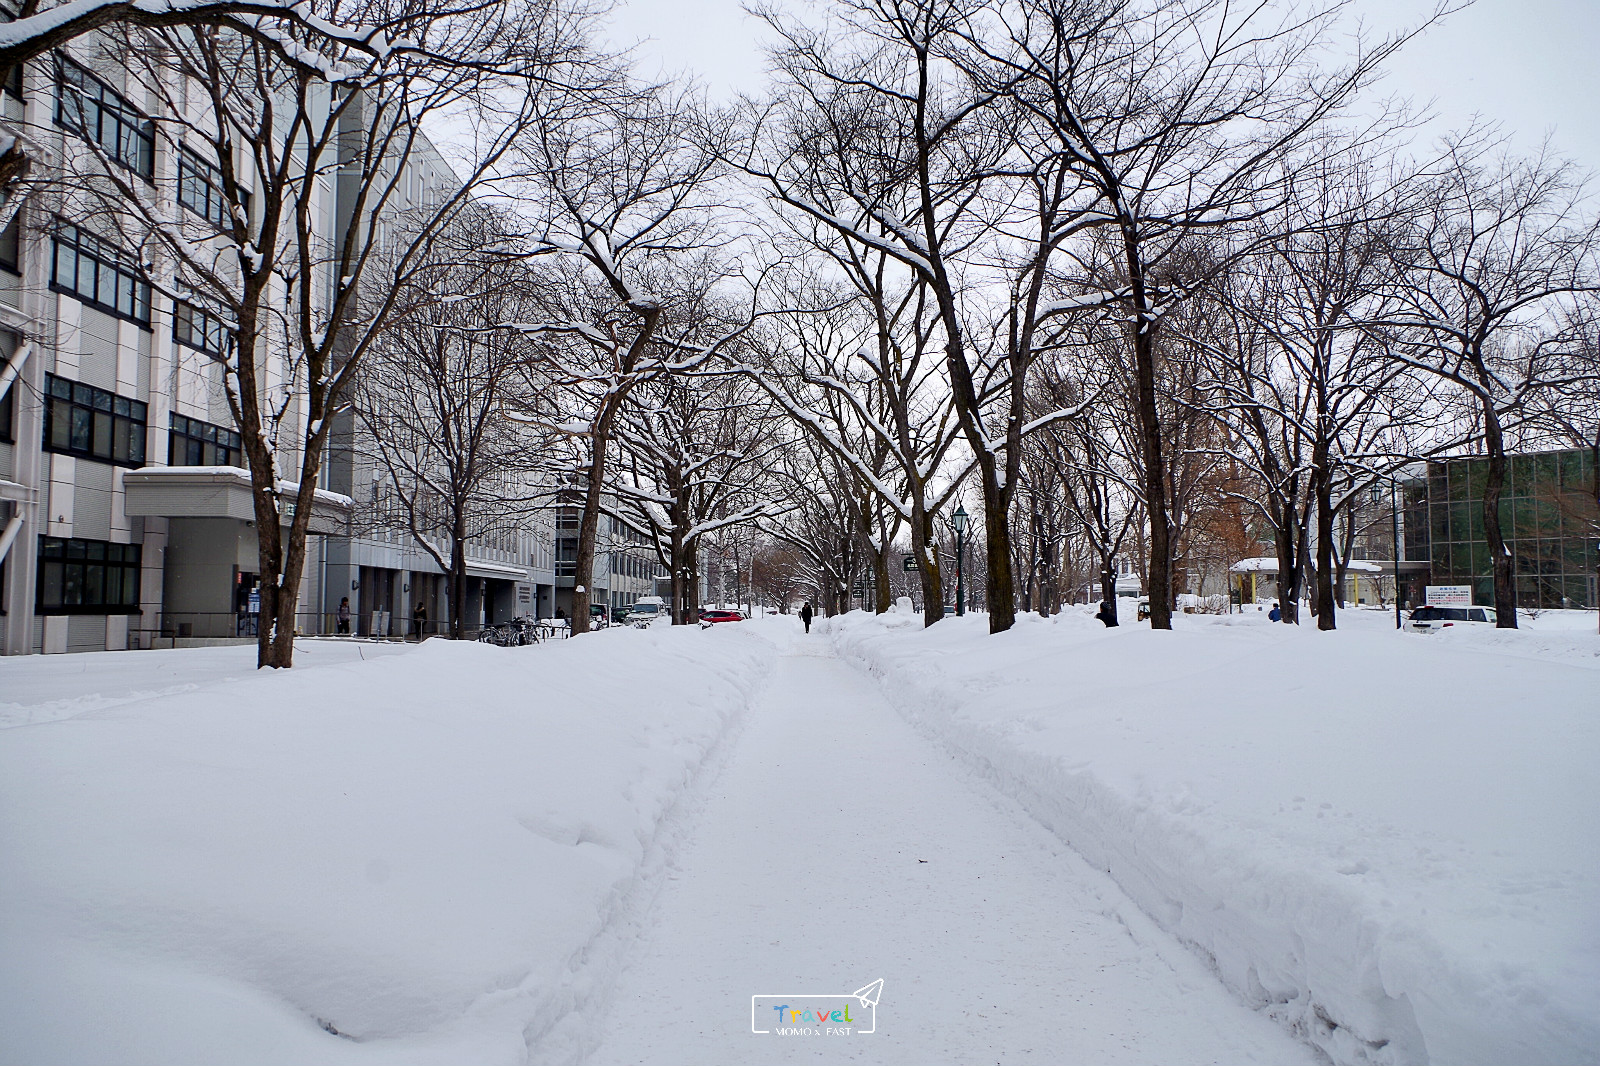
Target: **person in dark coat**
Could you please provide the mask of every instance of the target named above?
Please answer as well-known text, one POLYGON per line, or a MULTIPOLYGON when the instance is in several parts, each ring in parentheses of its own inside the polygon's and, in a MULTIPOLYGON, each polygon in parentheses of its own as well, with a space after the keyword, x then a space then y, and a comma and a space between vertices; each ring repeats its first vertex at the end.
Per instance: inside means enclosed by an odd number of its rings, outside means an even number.
POLYGON ((1274 603, 1269 613, 1269 621, 1276 623, 1281 620, 1282 614, 1278 604, 1274 603))
POLYGON ((1113 603, 1108 600, 1102 600, 1097 613, 1095 617, 1107 627, 1116 627, 1118 623, 1117 614, 1113 603))
POLYGON ((419 642, 423 639, 425 625, 427 621, 427 612, 424 602, 419 599, 413 608, 413 620, 416 637, 419 642))
POLYGON ((348 597, 343 597, 336 611, 336 630, 338 634, 348 635, 350 631, 351 610, 348 597))
POLYGON ((813 616, 813 609, 810 601, 806 601, 800 612, 800 617, 804 625, 806 632, 808 635, 813 616))

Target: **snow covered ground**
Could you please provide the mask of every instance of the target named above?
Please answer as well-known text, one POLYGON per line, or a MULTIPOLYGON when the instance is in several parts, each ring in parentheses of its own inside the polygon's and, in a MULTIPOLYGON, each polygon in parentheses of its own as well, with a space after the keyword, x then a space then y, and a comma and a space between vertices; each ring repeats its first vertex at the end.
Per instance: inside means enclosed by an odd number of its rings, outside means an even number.
POLYGON ((1427 636, 1394 632, 1391 614, 1347 611, 1336 634, 1268 624, 1259 614, 1179 618, 1172 634, 1132 625, 1109 631, 1076 610, 1051 621, 1030 617, 1005 636, 988 637, 983 616, 948 621, 926 631, 910 618, 852 615, 822 626, 842 655, 879 676, 884 691, 910 720, 996 784, 1129 893, 1158 924, 1194 947, 1244 1000, 1283 1020, 1339 1062, 1600 1062, 1600 648, 1592 614, 1544 614, 1519 633, 1472 626, 1427 636))
POLYGON ((531 649, 306 641, 290 673, 252 672, 252 647, 1 660, 0 805, 0 1063, 910 1061, 1296 1062, 1325 1055, 1339 1062, 1600 1061, 1600 716, 1600 646, 1591 615, 1540 615, 1527 630, 1397 634, 1383 612, 1347 612, 1334 635, 1267 624, 1263 615, 1178 619, 1178 631, 1109 630, 1075 611, 991 638, 981 615, 921 630, 919 618, 852 616, 817 623, 807 639, 791 617, 711 627, 619 628, 531 649), (809 1039, 750 1033, 751 995, 845 993, 883 977, 877 1033, 809 1039))
POLYGON ((595 993, 574 978, 637 890, 662 823, 772 667, 777 650, 751 631, 624 630, 519 650, 433 641, 400 654, 369 658, 373 645, 307 646, 296 670, 219 680, 238 671, 237 649, 130 653, 119 665, 111 654, 0 660, 0 700, 58 720, 0 730, 0 1060, 7 1063, 522 1062, 535 1042, 595 993))
MULTIPOLYGON (((60 656, 28 656, 0 661, 0 728, 68 718, 83 712, 205 688, 250 677, 256 672, 256 646, 235 645, 204 648, 114 652, 60 656)), ((304 639, 297 642, 295 660, 298 667, 314 667, 383 657, 408 651, 413 645, 360 640, 304 639)))

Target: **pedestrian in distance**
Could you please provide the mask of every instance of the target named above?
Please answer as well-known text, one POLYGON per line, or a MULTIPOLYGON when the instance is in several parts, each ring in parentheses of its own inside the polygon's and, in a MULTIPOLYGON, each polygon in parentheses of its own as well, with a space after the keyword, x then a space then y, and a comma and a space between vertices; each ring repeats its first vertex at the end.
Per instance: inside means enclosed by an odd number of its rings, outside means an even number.
POLYGON ((1275 623, 1280 621, 1282 617, 1282 613, 1278 604, 1274 602, 1269 613, 1269 620, 1275 623))
POLYGON ((337 621, 336 630, 337 634, 346 635, 350 634, 350 625, 351 611, 348 597, 343 597, 337 609, 336 616, 337 621))
POLYGON ((424 636, 424 630, 427 619, 427 611, 424 602, 419 599, 413 608, 413 620, 416 638, 420 642, 424 636))
POLYGON ((1102 600, 1095 617, 1108 628, 1118 626, 1117 614, 1113 603, 1108 600, 1102 600))
POLYGON ((803 606, 800 612, 800 617, 805 628, 805 631, 808 635, 813 616, 813 609, 810 601, 806 601, 803 606))

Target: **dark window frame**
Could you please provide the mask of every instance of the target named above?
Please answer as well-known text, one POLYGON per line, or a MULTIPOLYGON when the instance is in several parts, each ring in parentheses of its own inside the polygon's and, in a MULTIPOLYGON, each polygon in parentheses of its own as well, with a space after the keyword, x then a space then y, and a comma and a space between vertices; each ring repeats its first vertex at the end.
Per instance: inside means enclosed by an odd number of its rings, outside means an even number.
POLYGON ((172 334, 173 342, 222 360, 230 360, 234 347, 233 331, 222 318, 196 303, 180 299, 174 300, 172 334))
POLYGON ((220 466, 243 467, 242 438, 236 431, 172 412, 170 418, 168 466, 220 466))
POLYGON ((48 374, 45 381, 43 447, 44 451, 123 466, 136 467, 145 466, 148 404, 93 386, 48 374))
POLYGON ((14 275, 21 276, 21 218, 22 212, 20 208, 13 213, 11 222, 0 232, 0 268, 14 275))
POLYGON ((55 56, 56 94, 55 123, 99 147, 112 161, 149 181, 153 181, 155 142, 153 121, 118 92, 110 87, 87 68, 58 52, 55 56), (69 99, 76 104, 75 109, 68 104, 69 99))
MULTIPOLYGON (((185 145, 180 144, 178 156, 177 199, 181 206, 202 218, 220 230, 231 230, 233 219, 229 211, 229 203, 224 194, 221 168, 206 161, 202 156, 185 145)), ((250 207, 248 193, 242 193, 241 206, 248 218, 250 207)))
POLYGON ((52 247, 50 288, 117 317, 133 322, 145 329, 151 329, 151 287, 138 263, 110 242, 58 218, 52 228, 52 247), (71 277, 64 280, 63 264, 70 258, 72 268, 71 277), (103 292, 109 281, 111 292, 103 292))
POLYGON ((142 545, 73 538, 51 537, 40 535, 36 592, 36 613, 43 615, 107 615, 140 613, 140 574, 142 563, 142 545))
POLYGON ((0 395, 0 443, 15 444, 15 395, 18 390, 14 381, 13 386, 7 389, 4 395, 0 395))

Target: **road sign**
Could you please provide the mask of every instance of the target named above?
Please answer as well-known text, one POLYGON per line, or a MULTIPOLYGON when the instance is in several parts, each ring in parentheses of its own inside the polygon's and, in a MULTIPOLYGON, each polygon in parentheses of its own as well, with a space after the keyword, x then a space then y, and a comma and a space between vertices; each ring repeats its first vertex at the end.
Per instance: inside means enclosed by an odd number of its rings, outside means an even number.
POLYGON ((905 555, 903 558, 903 570, 907 572, 916 571, 920 569, 916 555, 905 555))
POLYGON ((1425 589, 1425 604, 1435 606, 1466 606, 1472 604, 1472 585, 1428 585, 1425 589))

